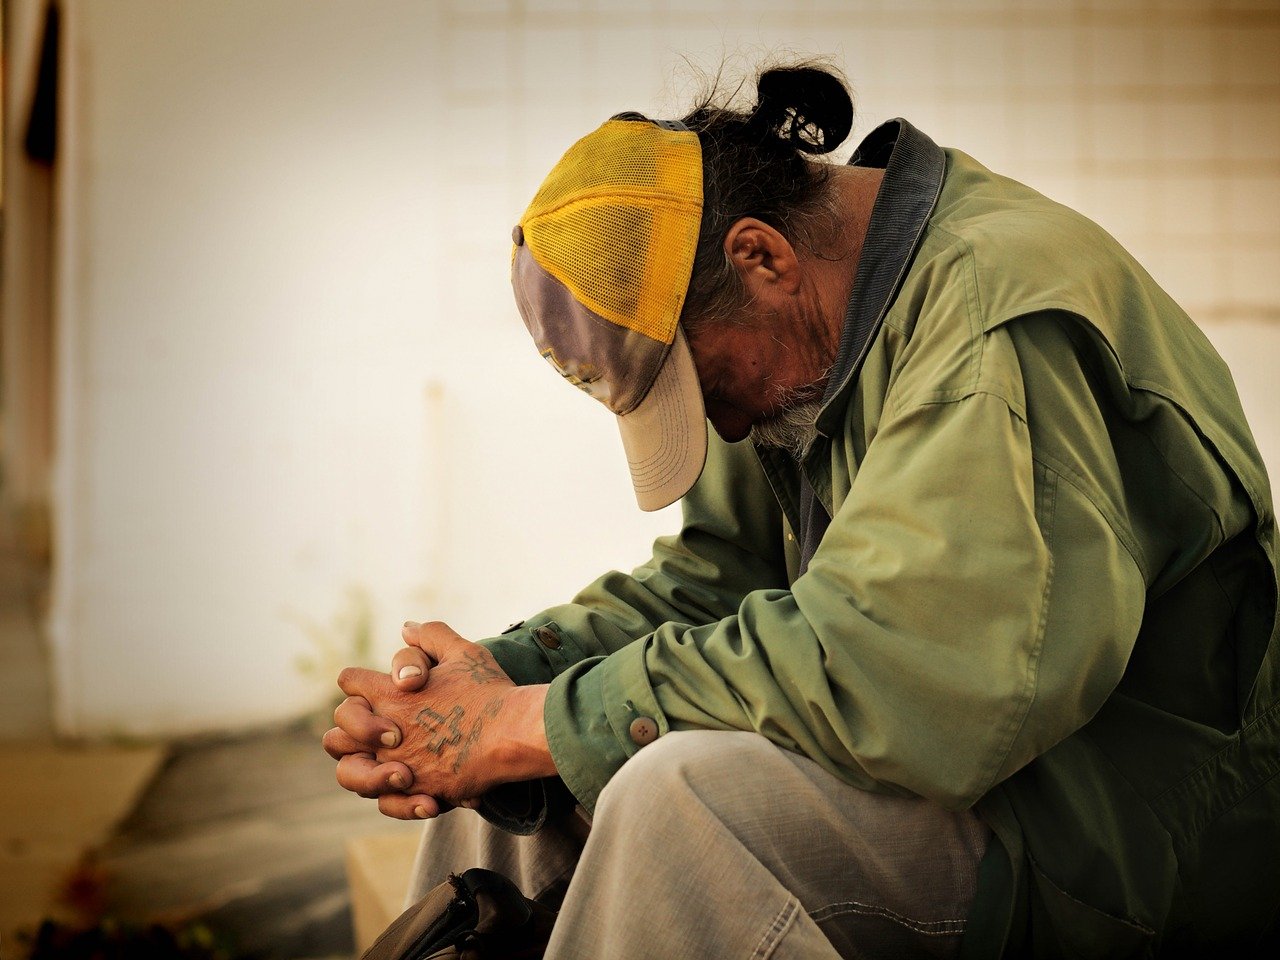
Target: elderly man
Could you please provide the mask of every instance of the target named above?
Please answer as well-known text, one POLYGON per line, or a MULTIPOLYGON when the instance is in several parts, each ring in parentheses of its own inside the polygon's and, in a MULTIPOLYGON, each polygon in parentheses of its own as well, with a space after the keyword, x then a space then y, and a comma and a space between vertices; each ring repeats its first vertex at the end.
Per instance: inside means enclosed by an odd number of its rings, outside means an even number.
POLYGON ((817 161, 849 134, 853 106, 843 83, 821 68, 767 70, 751 111, 704 102, 677 123, 623 113, 573 146, 547 178, 514 232, 512 271, 518 307, 539 350, 561 375, 617 414, 640 507, 653 510, 683 497, 683 528, 631 574, 609 572, 574 598, 477 645, 439 624, 408 624, 391 675, 348 669, 339 680, 348 697, 325 741, 344 787, 374 797, 388 816, 431 819, 451 805, 474 807, 429 824, 416 870, 417 890, 473 865, 496 867, 560 910, 549 957, 1138 956, 1230 946, 1246 954, 1275 936, 1280 893, 1280 655, 1277 651, 1275 525, 1267 478, 1226 368, 1187 316, 1109 236, 1084 218, 895 120, 870 133, 845 167, 817 161))

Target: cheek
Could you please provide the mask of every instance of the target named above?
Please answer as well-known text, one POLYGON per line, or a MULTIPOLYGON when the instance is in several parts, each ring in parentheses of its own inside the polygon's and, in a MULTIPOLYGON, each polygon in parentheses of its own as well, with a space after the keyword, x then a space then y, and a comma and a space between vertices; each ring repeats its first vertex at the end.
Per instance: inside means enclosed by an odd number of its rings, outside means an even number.
POLYGON ((779 376, 780 371, 775 363, 770 364, 767 357, 743 366, 737 385, 735 401, 740 408, 756 418, 767 416, 773 413, 779 396, 783 393, 783 381, 779 376))

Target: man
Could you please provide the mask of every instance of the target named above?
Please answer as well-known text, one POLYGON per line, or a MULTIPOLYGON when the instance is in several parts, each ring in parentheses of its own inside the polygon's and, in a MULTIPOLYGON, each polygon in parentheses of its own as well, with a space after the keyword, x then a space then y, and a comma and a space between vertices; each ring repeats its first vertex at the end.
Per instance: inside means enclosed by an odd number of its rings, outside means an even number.
POLYGON ((408 624, 391 675, 344 670, 345 701, 326 740, 344 787, 374 797, 388 816, 430 818, 453 804, 478 808, 430 824, 416 871, 419 887, 472 865, 508 870, 529 895, 563 903, 548 956, 1141 956, 1227 945, 1246 955, 1275 934, 1280 894, 1280 657, 1277 653, 1275 526, 1267 479, 1226 368, 1190 320, 1131 258, 1094 224, 896 120, 871 133, 844 168, 813 161, 848 135, 853 109, 845 86, 821 68, 765 71, 754 110, 742 113, 705 102, 677 123, 623 114, 577 143, 550 174, 515 231, 512 266, 518 307, 541 353, 562 375, 617 413, 641 508, 654 509, 683 496, 684 528, 632 574, 608 573, 574 599, 474 645, 440 624, 408 624), (576 800, 591 821, 585 838, 569 811, 576 800))

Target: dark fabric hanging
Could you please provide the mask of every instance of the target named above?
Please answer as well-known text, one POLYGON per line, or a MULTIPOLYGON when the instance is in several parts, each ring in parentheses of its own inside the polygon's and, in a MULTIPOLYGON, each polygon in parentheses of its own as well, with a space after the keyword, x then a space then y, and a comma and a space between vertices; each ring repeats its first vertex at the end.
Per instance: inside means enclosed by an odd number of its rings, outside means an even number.
POLYGON ((57 3, 51 3, 47 7, 36 82, 24 143, 25 151, 32 160, 48 166, 52 165, 56 155, 58 59, 60 23, 60 12, 57 3))

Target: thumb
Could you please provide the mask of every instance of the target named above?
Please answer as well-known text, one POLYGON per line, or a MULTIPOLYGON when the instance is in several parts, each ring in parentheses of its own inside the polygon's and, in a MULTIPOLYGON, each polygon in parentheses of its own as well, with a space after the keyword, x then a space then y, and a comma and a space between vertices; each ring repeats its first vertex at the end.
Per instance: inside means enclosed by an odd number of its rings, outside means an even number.
POLYGON ((425 686, 428 672, 432 665, 431 659, 421 650, 413 645, 407 645, 395 654, 392 661, 391 674, 392 681, 399 690, 407 692, 415 692, 425 686))
POLYGON ((418 623, 413 621, 406 621, 402 631, 402 637, 407 644, 419 648, 433 663, 438 663, 456 654, 463 647, 470 647, 471 643, 443 622, 418 623))

